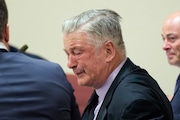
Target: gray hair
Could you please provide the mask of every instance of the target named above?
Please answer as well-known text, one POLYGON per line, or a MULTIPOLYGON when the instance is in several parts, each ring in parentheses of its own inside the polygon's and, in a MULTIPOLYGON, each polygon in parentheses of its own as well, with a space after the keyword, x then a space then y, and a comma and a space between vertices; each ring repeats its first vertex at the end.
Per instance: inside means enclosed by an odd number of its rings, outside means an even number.
POLYGON ((90 43, 95 45, 96 46, 100 46, 108 40, 111 40, 117 49, 118 48, 119 48, 125 51, 125 46, 124 44, 122 35, 120 22, 121 16, 117 13, 111 10, 107 9, 93 9, 95 10, 91 10, 81 13, 81 14, 70 19, 65 21, 64 22, 62 26, 62 31, 64 35, 72 33, 77 31, 78 32, 82 32, 86 34, 89 38, 89 41, 90 43))

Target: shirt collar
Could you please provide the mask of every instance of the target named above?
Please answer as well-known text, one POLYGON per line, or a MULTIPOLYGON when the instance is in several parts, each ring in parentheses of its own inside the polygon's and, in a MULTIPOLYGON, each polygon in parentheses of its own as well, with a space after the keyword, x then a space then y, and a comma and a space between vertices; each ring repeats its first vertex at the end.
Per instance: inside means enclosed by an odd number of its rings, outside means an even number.
POLYGON ((106 81, 103 86, 102 86, 99 88, 95 90, 97 94, 99 97, 99 101, 100 103, 103 99, 104 101, 104 98, 107 92, 115 78, 124 64, 127 59, 126 57, 117 67, 108 77, 106 80, 106 81))
POLYGON ((4 43, 2 42, 0 42, 0 49, 4 49, 8 51, 8 50, 4 43))

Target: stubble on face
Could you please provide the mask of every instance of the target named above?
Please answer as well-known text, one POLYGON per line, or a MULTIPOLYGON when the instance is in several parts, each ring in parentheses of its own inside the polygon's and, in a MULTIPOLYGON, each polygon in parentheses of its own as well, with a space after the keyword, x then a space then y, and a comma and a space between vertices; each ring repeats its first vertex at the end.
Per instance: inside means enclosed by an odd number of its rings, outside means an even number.
POLYGON ((103 75, 107 69, 106 70, 106 66, 107 62, 106 64, 105 59, 102 48, 101 50, 97 50, 94 46, 90 45, 89 49, 87 49, 82 58, 79 62, 79 66, 81 66, 81 67, 84 71, 84 73, 82 77, 78 77, 78 84, 82 86, 86 86, 96 88, 100 87, 104 79, 103 77, 107 75, 103 75))
POLYGON ((64 44, 66 53, 70 56, 72 55, 74 59, 73 60, 69 59, 68 60, 68 61, 71 60, 69 63, 73 64, 68 66, 73 66, 71 68, 77 77, 78 80, 78 84, 82 86, 87 86, 95 88, 96 87, 102 82, 98 82, 101 81, 103 76, 102 76, 105 66, 105 62, 104 53, 101 48, 97 50, 95 46, 95 45, 89 43, 88 39, 89 40, 87 35, 82 33, 74 32, 76 33, 72 33, 69 35, 64 36, 64 44))

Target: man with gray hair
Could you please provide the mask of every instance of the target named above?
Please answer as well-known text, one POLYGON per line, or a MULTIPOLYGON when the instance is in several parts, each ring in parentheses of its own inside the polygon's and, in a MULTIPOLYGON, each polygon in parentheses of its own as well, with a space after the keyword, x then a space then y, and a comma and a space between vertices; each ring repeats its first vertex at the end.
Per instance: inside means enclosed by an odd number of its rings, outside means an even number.
POLYGON ((82 116, 82 120, 147 120, 151 119, 156 120, 173 120, 171 105, 166 96, 161 89, 155 80, 150 76, 146 70, 134 64, 126 55, 125 45, 123 39, 122 35, 120 22, 121 18, 119 14, 114 11, 107 9, 96 9, 84 12, 79 15, 72 18, 68 20, 64 21, 62 28, 63 35, 64 49, 68 57, 68 61, 67 66, 72 69, 77 77, 78 84, 81 86, 86 86, 94 88, 94 91, 90 99, 82 116))

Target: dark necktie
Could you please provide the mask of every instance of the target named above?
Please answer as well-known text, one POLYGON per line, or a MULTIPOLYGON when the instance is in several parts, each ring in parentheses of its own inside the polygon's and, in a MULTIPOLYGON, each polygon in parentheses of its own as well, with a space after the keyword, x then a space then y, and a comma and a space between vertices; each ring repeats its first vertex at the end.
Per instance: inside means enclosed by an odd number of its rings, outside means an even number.
POLYGON ((86 107, 82 117, 82 120, 93 120, 94 116, 94 111, 98 103, 98 95, 96 93, 95 91, 90 99, 88 104, 87 107, 86 107))
POLYGON ((175 92, 177 91, 180 85, 180 75, 179 75, 176 81, 175 92))

